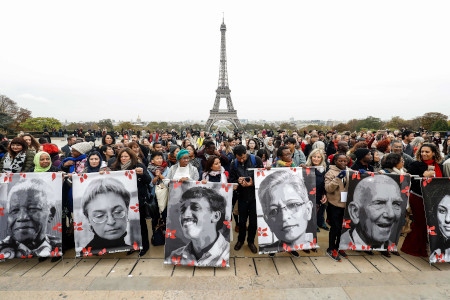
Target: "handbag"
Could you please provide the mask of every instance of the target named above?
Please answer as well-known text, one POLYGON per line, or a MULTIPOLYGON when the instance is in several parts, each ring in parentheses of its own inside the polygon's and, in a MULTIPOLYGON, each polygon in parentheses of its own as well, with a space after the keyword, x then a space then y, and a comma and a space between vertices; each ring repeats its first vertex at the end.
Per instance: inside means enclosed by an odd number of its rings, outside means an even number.
POLYGON ((167 206, 168 200, 169 191, 167 186, 163 183, 162 183, 155 186, 155 193, 157 201, 158 206, 159 208, 159 212, 162 213, 167 206))
POLYGON ((143 204, 144 205, 143 209, 144 209, 145 218, 148 219, 158 219, 160 216, 160 214, 157 201, 156 201, 155 197, 150 194, 148 198, 146 199, 145 200, 143 204))
POLYGON ((163 218, 159 218, 158 221, 158 223, 153 232, 153 234, 151 238, 151 241, 152 245, 157 246, 164 245, 165 243, 165 238, 166 226, 165 222, 163 218))

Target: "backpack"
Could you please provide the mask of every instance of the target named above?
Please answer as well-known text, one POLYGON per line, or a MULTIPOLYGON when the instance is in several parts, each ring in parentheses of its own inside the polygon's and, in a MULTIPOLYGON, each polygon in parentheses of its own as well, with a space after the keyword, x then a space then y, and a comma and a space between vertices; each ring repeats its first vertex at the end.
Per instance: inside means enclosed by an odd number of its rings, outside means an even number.
MULTIPOLYGON (((255 155, 251 154, 249 154, 251 161, 253 167, 256 167, 256 160, 255 155)), ((234 165, 237 170, 238 163, 237 159, 234 159, 234 165)))

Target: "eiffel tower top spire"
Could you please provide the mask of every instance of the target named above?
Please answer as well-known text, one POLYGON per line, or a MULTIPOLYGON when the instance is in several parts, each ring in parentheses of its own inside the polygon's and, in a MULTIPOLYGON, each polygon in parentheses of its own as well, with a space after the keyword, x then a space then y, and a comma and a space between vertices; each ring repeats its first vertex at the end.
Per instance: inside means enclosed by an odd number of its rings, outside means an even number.
POLYGON ((219 74, 218 89, 229 89, 228 80, 227 66, 226 45, 226 40, 225 36, 226 30, 226 26, 224 22, 224 18, 223 16, 223 21, 220 27, 221 35, 221 40, 220 61, 220 67, 219 74))

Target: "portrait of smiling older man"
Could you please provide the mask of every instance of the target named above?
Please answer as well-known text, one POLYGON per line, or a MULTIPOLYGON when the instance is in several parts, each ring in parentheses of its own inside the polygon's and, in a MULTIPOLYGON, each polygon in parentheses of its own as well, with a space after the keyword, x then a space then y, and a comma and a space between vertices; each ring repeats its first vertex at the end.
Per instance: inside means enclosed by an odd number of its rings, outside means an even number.
POLYGON ((173 257, 180 257, 180 265, 213 266, 222 266, 224 261, 229 262, 230 243, 225 238, 220 231, 224 224, 225 217, 226 199, 216 191, 210 188, 197 186, 189 189, 184 192, 181 197, 181 201, 179 220, 184 237, 190 240, 188 244, 171 252, 169 260, 173 257))
POLYGON ((386 175, 376 175, 364 178, 356 185, 353 196, 353 200, 347 204, 349 214, 351 221, 351 229, 342 234, 341 238, 340 247, 346 249, 350 242, 357 246, 369 246, 373 249, 387 249, 388 244, 392 243, 391 238, 399 228, 399 222, 401 218, 404 204, 399 185, 394 179, 386 175))

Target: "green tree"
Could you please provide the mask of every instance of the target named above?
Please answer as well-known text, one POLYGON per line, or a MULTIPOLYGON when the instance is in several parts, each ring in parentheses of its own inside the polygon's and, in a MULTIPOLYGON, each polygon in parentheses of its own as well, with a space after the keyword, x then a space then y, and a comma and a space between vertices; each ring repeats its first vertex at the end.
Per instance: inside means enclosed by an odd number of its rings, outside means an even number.
POLYGON ((60 121, 54 118, 41 117, 37 117, 35 118, 29 118, 25 121, 20 124, 20 127, 25 130, 30 131, 43 131, 44 128, 58 128, 62 127, 60 121))
POLYGON ((438 112, 427 112, 429 113, 425 113, 422 117, 420 117, 421 124, 425 129, 430 130, 431 129, 433 124, 439 120, 443 120, 443 121, 447 122, 448 118, 448 116, 438 112))
POLYGON ((362 129, 362 128, 366 128, 369 130, 375 130, 382 129, 382 123, 380 119, 381 118, 377 118, 370 116, 365 119, 359 120, 357 129, 358 131, 362 129))
POLYGON ((434 131, 447 131, 448 129, 448 125, 446 121, 441 119, 439 120, 438 120, 431 126, 431 130, 434 131))
POLYGON ((21 123, 31 117, 31 112, 27 109, 19 107, 16 102, 4 95, 0 95, 0 114, 1 122, 2 126, 5 126, 13 131, 17 131, 21 123))
POLYGON ((100 129, 106 128, 108 132, 112 131, 114 128, 113 124, 111 119, 102 119, 104 120, 100 120, 97 124, 100 129))

